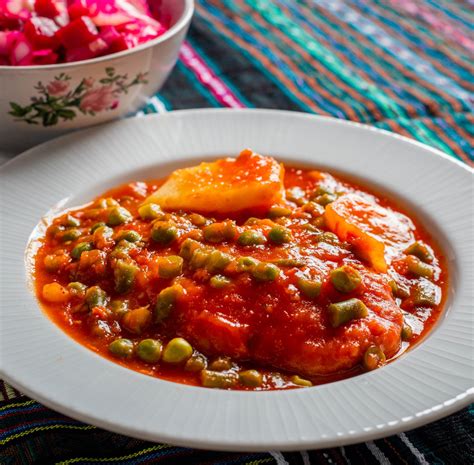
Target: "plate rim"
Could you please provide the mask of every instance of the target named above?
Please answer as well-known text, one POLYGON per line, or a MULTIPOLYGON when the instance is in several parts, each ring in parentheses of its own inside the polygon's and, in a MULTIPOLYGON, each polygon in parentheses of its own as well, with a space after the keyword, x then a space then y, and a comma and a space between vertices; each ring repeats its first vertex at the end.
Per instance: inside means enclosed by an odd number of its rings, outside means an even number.
MULTIPOLYGON (((159 439, 153 432, 149 434, 125 427, 121 425, 119 430, 116 424, 109 424, 104 420, 99 421, 94 417, 82 413, 76 409, 58 404, 53 400, 47 398, 15 379, 14 374, 5 372, 0 366, 0 376, 33 398, 37 399, 45 405, 72 417, 100 427, 116 431, 133 437, 155 441, 163 441, 184 446, 219 450, 262 451, 271 449, 286 450, 296 450, 309 447, 314 447, 314 439, 292 441, 277 444, 273 442, 254 444, 234 444, 231 439, 228 443, 214 443, 210 440, 197 442, 192 438, 185 438, 167 437, 161 434, 159 439)), ((289 111, 258 109, 195 109, 193 110, 179 110, 160 115, 150 115, 145 118, 159 121, 164 118, 187 117, 192 117, 197 114, 244 113, 250 112, 254 114, 258 113, 263 117, 276 113, 284 117, 320 120, 344 126, 354 126, 400 140, 428 151, 443 158, 472 174, 474 170, 465 164, 436 149, 419 142, 389 131, 355 122, 329 117, 289 111)), ((429 415, 429 421, 433 421, 450 414, 469 404, 474 398, 474 389, 469 389, 433 411, 413 417, 405 422, 400 421, 393 425, 385 425, 377 431, 369 430, 364 433, 358 432, 356 436, 342 439, 318 440, 317 448, 349 444, 382 437, 411 429, 426 423, 426 415, 429 415)), ((45 149, 52 143, 65 142, 69 139, 74 139, 78 133, 84 134, 90 131, 97 131, 97 127, 75 132, 44 143, 30 149, 6 163, 0 169, 0 175, 17 163, 22 163, 45 149)), ((108 126, 116 124, 140 124, 131 119, 103 125, 108 126)), ((164 163, 162 159, 156 163, 164 163)))

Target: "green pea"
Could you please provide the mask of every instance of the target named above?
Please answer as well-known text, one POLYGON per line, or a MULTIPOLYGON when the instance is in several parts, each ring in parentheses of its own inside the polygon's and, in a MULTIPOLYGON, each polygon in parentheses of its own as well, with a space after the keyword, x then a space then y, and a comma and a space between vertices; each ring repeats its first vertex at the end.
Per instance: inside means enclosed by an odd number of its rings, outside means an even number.
POLYGON ((221 275, 216 275, 212 277, 211 278, 209 282, 211 287, 218 289, 224 288, 228 286, 231 282, 231 280, 221 275))
POLYGON ((199 248, 195 249, 189 262, 189 265, 191 269, 205 268, 207 262, 209 259, 211 253, 208 249, 202 248, 199 248))
POLYGON ((331 203, 337 199, 337 196, 333 194, 327 193, 315 197, 317 198, 313 199, 319 204, 323 206, 325 206, 331 203))
POLYGON ((107 302, 107 295, 105 291, 98 286, 93 286, 86 290, 85 298, 86 302, 90 309, 91 309, 97 306, 105 306, 107 302))
POLYGON ((418 283, 413 290, 412 297, 414 305, 425 306, 434 306, 440 303, 440 290, 438 286, 424 279, 418 283))
POLYGON ((386 357, 384 353, 380 347, 373 345, 368 348, 364 354, 362 364, 366 370, 371 371, 379 367, 385 363, 386 357))
POLYGON ((310 387, 313 385, 311 381, 300 377, 301 376, 296 375, 292 375, 294 376, 291 376, 290 381, 294 384, 303 387, 310 387))
POLYGON ((175 284, 175 285, 165 288, 159 293, 157 299, 154 310, 154 319, 157 324, 165 320, 170 314, 174 307, 179 296, 183 294, 184 291, 181 285, 175 284))
POLYGON ((172 364, 180 364, 185 362, 191 357, 193 353, 193 349, 191 345, 183 338, 177 337, 179 338, 174 338, 168 342, 164 349, 162 358, 164 362, 172 364))
POLYGON ((224 270, 227 265, 232 261, 231 257, 227 254, 219 250, 215 250, 210 253, 205 265, 207 270, 211 273, 216 273, 224 270))
POLYGON ((158 265, 158 271, 160 278, 169 279, 176 277, 182 273, 183 265, 183 258, 179 256, 172 255, 164 257, 160 257, 157 261, 158 265))
POLYGON ((309 213, 313 218, 317 218, 321 217, 324 213, 325 209, 318 203, 311 201, 303 205, 302 210, 305 212, 309 213))
POLYGON ((97 222, 92 226, 90 230, 90 231, 92 235, 97 229, 101 227, 105 227, 106 225, 106 223, 102 222, 97 222))
POLYGON ((411 326, 404 322, 401 333, 401 337, 403 341, 409 341, 413 336, 413 331, 411 327, 411 326))
POLYGON ((413 255, 417 257, 421 260, 426 263, 431 263, 434 258, 428 246, 421 242, 417 241, 408 247, 404 252, 409 255, 413 255))
POLYGON ((116 245, 110 255, 111 257, 119 259, 129 259, 129 255, 132 250, 136 249, 136 247, 134 243, 129 242, 125 240, 122 240, 116 245))
POLYGON ((71 228, 59 234, 58 235, 58 236, 62 242, 68 242, 76 240, 82 235, 81 231, 77 229, 73 228, 71 228))
POLYGON ((108 348, 111 353, 115 356, 121 358, 129 358, 132 356, 134 348, 132 340, 121 338, 115 340, 110 344, 108 348))
POLYGON ((120 231, 117 237, 117 241, 125 240, 126 241, 134 243, 139 241, 141 240, 141 236, 137 231, 133 230, 122 230, 124 231, 120 231))
POLYGON ((355 319, 359 319, 364 317, 368 315, 368 310, 364 303, 358 299, 353 298, 348 300, 340 302, 330 304, 328 307, 329 321, 332 327, 336 328, 346 323, 355 319))
POLYGON ((152 220, 160 218, 163 213, 159 205, 153 203, 149 203, 139 207, 138 210, 139 216, 144 220, 152 220))
POLYGON ((240 234, 238 238, 238 243, 241 245, 246 246, 257 245, 261 245, 266 243, 266 239, 264 235, 260 232, 259 231, 247 230, 240 234))
POLYGON ((330 244, 337 244, 340 242, 338 236, 335 234, 331 232, 324 232, 320 234, 317 237, 318 242, 324 242, 330 244))
POLYGON ((272 281, 276 280, 280 273, 280 269, 276 266, 270 263, 261 262, 252 269, 251 273, 254 278, 260 281, 272 281))
POLYGON ((78 282, 71 282, 67 285, 70 295, 75 297, 80 298, 84 297, 87 289, 87 286, 82 283, 78 282))
POLYGON ((295 203, 300 206, 306 203, 305 196, 306 195, 304 191, 299 187, 295 187, 287 190, 286 191, 286 198, 290 201, 295 203))
POLYGON ((292 212, 292 210, 288 208, 280 206, 275 206, 271 207, 267 215, 271 218, 277 218, 281 217, 290 216, 292 212))
POLYGON ((115 226, 126 223, 132 219, 131 213, 123 207, 117 206, 110 208, 108 216, 107 223, 110 226, 115 226))
POLYGON ((79 219, 72 216, 73 215, 68 214, 66 218, 65 225, 69 227, 76 227, 80 226, 80 221, 79 219))
POLYGON ((58 271, 63 261, 62 255, 56 255, 50 254, 45 257, 43 262, 46 270, 52 273, 58 271))
POLYGON ((132 263, 130 263, 124 260, 118 260, 114 268, 114 273, 115 291, 121 294, 128 292, 131 290, 134 284, 136 274, 139 270, 138 266, 132 263))
POLYGON ((114 300, 112 301, 111 301, 109 306, 114 315, 120 318, 126 314, 128 310, 128 301, 124 300, 114 300))
POLYGON ((230 388, 236 385, 238 381, 238 377, 236 373, 230 372, 218 372, 205 369, 201 371, 200 376, 201 383, 203 387, 214 388, 218 388, 223 389, 230 388))
POLYGON ((297 286, 300 291, 307 297, 311 299, 314 299, 319 296, 321 290, 322 284, 321 282, 313 280, 302 278, 298 278, 297 282, 297 286))
POLYGON ((86 251, 89 251, 93 249, 93 243, 89 242, 83 242, 78 244, 73 248, 71 252, 71 256, 76 259, 79 259, 82 253, 86 251))
POLYGON ((331 271, 330 276, 331 281, 333 285, 339 292, 348 293, 352 292, 360 286, 362 282, 362 278, 360 274, 356 269, 349 265, 345 265, 331 271))
POLYGON ((268 235, 269 239, 276 244, 281 244, 290 242, 292 238, 291 232, 288 229, 281 226, 274 226, 270 231, 268 235))
POLYGON ((192 224, 196 226, 202 226, 206 224, 207 220, 205 217, 199 214, 194 213, 189 215, 189 219, 192 224))
POLYGON ((155 221, 152 226, 151 235, 152 239, 162 245, 168 245, 178 238, 178 231, 176 227, 172 223, 164 221, 155 221))
POLYGON ((417 277, 433 278, 434 274, 433 268, 429 265, 423 262, 417 257, 413 255, 409 255, 405 258, 405 262, 407 265, 408 271, 412 274, 417 277))
POLYGON ((205 240, 209 242, 216 243, 221 242, 225 239, 224 234, 224 229, 222 223, 214 223, 207 226, 203 229, 203 235, 205 240))
POLYGON ((242 371, 239 374, 239 380, 242 385, 250 387, 257 387, 261 386, 263 382, 263 378, 261 373, 259 371, 252 369, 248 370, 242 371))
POLYGON ((199 353, 194 353, 187 361, 184 366, 184 370, 186 371, 193 372, 199 372, 205 369, 207 365, 207 360, 205 356, 199 353))
POLYGON ((98 208, 104 208, 118 206, 120 205, 118 201, 110 197, 106 198, 99 199, 97 200, 96 205, 98 208))
POLYGON ((139 358, 144 361, 148 363, 155 363, 159 361, 161 357, 162 351, 162 345, 160 341, 153 339, 143 339, 138 345, 136 349, 136 353, 139 358))
POLYGON ((208 366, 209 370, 216 371, 225 371, 229 370, 233 367, 233 363, 229 357, 218 357, 218 358, 211 362, 208 366))
POLYGON ((259 262, 251 257, 242 257, 238 259, 236 268, 238 272, 250 272, 258 263, 259 262))
POLYGON ((184 240, 184 241, 181 245, 179 255, 183 258, 187 260, 190 260, 195 250, 201 247, 200 243, 190 238, 188 238, 184 240))

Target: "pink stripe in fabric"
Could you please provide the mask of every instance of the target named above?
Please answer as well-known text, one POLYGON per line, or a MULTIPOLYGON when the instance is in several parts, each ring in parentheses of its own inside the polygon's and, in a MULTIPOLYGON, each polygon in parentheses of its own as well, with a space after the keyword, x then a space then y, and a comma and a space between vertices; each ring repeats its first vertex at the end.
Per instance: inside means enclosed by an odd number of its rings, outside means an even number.
POLYGON ((442 31, 445 35, 459 44, 468 50, 474 53, 474 41, 460 30, 458 26, 456 27, 441 19, 427 7, 411 0, 391 0, 391 3, 397 6, 412 15, 419 17, 436 29, 442 31))
POLYGON ((225 83, 208 67, 204 61, 192 47, 188 43, 184 43, 180 52, 180 58, 185 65, 187 67, 192 70, 202 84, 210 90, 210 91, 222 106, 236 108, 244 108, 245 106, 225 83))

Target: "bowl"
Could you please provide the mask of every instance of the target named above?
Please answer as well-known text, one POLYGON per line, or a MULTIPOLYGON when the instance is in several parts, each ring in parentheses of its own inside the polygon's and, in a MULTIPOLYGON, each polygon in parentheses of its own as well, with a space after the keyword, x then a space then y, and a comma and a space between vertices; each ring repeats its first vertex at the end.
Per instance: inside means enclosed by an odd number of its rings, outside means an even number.
POLYGON ((147 98, 159 90, 171 71, 177 60, 180 47, 185 37, 193 14, 194 0, 161 0, 162 14, 170 18, 171 26, 167 32, 155 39, 129 50, 88 60, 60 64, 37 66, 0 66, 0 140, 2 144, 2 150, 15 153, 72 130, 105 122, 133 113, 145 103, 147 98), (47 101, 61 96, 51 105, 47 101))

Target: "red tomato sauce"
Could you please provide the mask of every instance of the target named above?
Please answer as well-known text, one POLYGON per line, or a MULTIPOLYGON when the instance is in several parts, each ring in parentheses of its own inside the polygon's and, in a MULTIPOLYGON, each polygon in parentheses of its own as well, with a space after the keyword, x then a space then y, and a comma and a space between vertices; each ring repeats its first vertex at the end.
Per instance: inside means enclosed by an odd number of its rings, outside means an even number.
POLYGON ((163 181, 139 182, 118 186, 84 207, 73 209, 54 219, 40 243, 35 259, 35 282, 37 295, 45 312, 67 334, 94 352, 126 367, 148 375, 185 384, 243 390, 285 389, 327 383, 353 376, 391 361, 423 339, 440 316, 447 293, 448 280, 446 263, 441 250, 423 226, 398 203, 344 178, 312 170, 286 167, 284 181, 287 200, 280 211, 248 211, 230 215, 201 215, 191 212, 160 212, 154 220, 141 218, 138 210, 144 199, 158 188, 163 181), (419 244, 408 254, 409 244, 392 244, 386 255, 390 257, 387 272, 377 272, 362 256, 352 236, 341 241, 325 223, 325 210, 335 200, 354 193, 395 215, 404 226, 409 225, 411 242, 419 244), (163 359, 167 343, 175 337, 182 337, 192 346, 192 358, 201 360, 191 372, 189 357, 177 363, 167 363, 163 359), (368 311, 368 315, 355 317, 353 308, 350 320, 340 323, 333 318, 343 318, 342 312, 330 313, 330 305, 357 299, 368 311), (137 345, 144 339, 153 339, 162 344, 161 360, 150 363, 137 356, 137 345), (333 272, 342 267, 356 273, 356 289, 343 292, 335 286, 333 272), (179 291, 167 315, 157 316, 157 303, 163 290, 174 286, 179 291), (195 241, 208 258, 213 251, 216 263, 201 265, 194 250, 189 258, 183 249, 185 240, 195 241), (174 226, 175 237, 168 243, 156 242, 152 236, 155 222, 174 226), (130 352, 123 356, 111 352, 110 344, 117 339, 131 340, 130 352), (105 291, 106 299, 97 305, 87 303, 87 293, 94 285, 105 291), (116 225, 110 223, 111 209, 121 207, 131 215, 124 222, 116 225), (257 234, 265 243, 243 245, 240 238, 246 230, 257 234), (261 271, 270 275, 259 276, 254 264, 243 270, 243 256, 265 264, 261 271), (133 273, 133 284, 125 291, 117 292, 117 279, 127 288, 127 272, 133 273), (222 226, 216 237, 206 236, 207 226, 217 224, 222 226), (138 241, 124 244, 124 231, 135 231, 138 241), (163 264, 162 256, 185 257, 179 263, 163 264), (126 308, 114 310, 111 303, 126 300, 126 308), (126 268, 121 282, 118 276, 118 260, 126 268), (72 252, 80 243, 89 243, 88 250, 72 252), (73 281, 85 286, 77 291, 67 286, 73 281), (97 229, 91 234, 91 228, 101 222, 110 224, 97 229), (43 286, 58 283, 48 291, 43 286), (289 236, 280 242, 282 231, 289 236), (211 376, 203 381, 203 371, 211 376), (217 381, 211 377, 219 372, 217 381))

